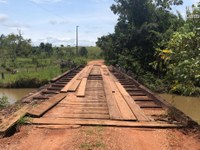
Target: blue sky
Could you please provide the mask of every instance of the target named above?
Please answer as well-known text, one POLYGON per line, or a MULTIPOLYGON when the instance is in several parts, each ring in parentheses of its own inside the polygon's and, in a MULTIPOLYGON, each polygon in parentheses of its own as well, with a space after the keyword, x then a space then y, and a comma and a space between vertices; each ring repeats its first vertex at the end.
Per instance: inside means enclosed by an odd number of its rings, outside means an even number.
MULTIPOLYGON (((97 38, 110 33, 114 32, 114 27, 117 21, 117 16, 114 15, 110 9, 110 7, 115 0, 0 0, 0 34, 17 33, 17 30, 21 30, 24 37, 32 39, 32 44, 37 44, 41 42, 50 42, 56 45, 64 44, 65 45, 75 45, 75 29, 78 24, 79 26, 79 45, 83 45, 86 46, 91 45, 95 45, 97 38)), ((185 7, 193 4, 200 0, 184 0, 184 5, 174 8, 179 10, 185 16, 185 7)))

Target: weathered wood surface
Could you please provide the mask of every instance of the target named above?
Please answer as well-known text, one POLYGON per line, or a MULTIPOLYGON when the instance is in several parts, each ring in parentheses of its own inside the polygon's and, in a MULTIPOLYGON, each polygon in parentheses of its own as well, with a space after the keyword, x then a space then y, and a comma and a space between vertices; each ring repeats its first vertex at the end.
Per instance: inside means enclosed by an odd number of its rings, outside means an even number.
POLYGON ((75 92, 81 82, 81 80, 75 80, 73 84, 71 85, 67 91, 71 92, 75 92))
POLYGON ((85 67, 83 73, 77 78, 80 80, 82 80, 84 78, 88 78, 89 75, 93 67, 93 65, 89 65, 85 67))
POLYGON ((0 125, 0 134, 4 134, 9 128, 10 130, 10 126, 11 127, 21 118, 25 116, 29 108, 29 107, 30 106, 26 105, 24 106, 20 109, 14 113, 9 117, 3 120, 3 121, 0 125))
POLYGON ((87 78, 83 78, 81 81, 80 85, 78 89, 77 96, 80 97, 84 97, 85 95, 86 86, 87 82, 87 78))
POLYGON ((93 114, 95 113, 89 114, 90 113, 86 114, 52 114, 54 115, 50 114, 48 116, 48 114, 43 117, 44 118, 72 118, 87 119, 109 119, 109 115, 107 114, 93 114))
POLYGON ((84 73, 85 68, 83 69, 79 72, 79 73, 74 76, 75 77, 71 79, 70 82, 69 81, 61 91, 62 92, 66 93, 69 89, 79 77, 80 75, 84 73))
POLYGON ((116 101, 122 116, 123 120, 136 120, 136 117, 135 116, 128 105, 125 100, 122 96, 113 80, 109 77, 108 80, 112 93, 112 94, 114 97, 116 101))
POLYGON ((175 128, 182 127, 181 125, 175 124, 171 124, 163 122, 142 122, 124 121, 109 120, 101 119, 76 119, 58 118, 34 118, 36 119, 32 119, 29 123, 33 124, 48 125, 100 125, 109 126, 126 127, 133 127, 154 128, 175 128))
POLYGON ((32 109, 28 111, 28 114, 36 117, 40 117, 41 116, 50 109, 57 104, 66 97, 66 94, 62 93, 58 94, 49 99, 49 100, 42 103, 37 106, 33 107, 32 109))
POLYGON ((109 110, 110 119, 121 120, 122 120, 122 116, 118 106, 114 97, 112 93, 111 88, 109 84, 108 77, 104 75, 103 74, 104 74, 102 68, 101 71, 102 72, 103 78, 104 90, 107 101, 108 106, 109 110))
POLYGON ((135 102, 132 98, 127 92, 124 88, 119 82, 115 82, 115 83, 117 86, 120 92, 124 98, 124 99, 127 103, 132 111, 136 117, 138 121, 149 121, 154 119, 147 117, 143 111, 135 102))

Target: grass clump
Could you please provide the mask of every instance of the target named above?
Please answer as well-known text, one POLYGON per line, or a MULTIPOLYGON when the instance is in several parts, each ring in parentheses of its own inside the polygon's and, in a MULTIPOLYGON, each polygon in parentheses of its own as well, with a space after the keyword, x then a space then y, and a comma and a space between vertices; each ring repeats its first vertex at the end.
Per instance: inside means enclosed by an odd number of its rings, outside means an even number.
POLYGON ((3 95, 4 96, 0 97, 0 109, 2 109, 8 106, 9 105, 8 98, 7 96, 3 95))
POLYGON ((31 118, 26 116, 25 117, 21 117, 17 122, 17 124, 18 126, 26 124, 27 122, 31 122, 31 118))

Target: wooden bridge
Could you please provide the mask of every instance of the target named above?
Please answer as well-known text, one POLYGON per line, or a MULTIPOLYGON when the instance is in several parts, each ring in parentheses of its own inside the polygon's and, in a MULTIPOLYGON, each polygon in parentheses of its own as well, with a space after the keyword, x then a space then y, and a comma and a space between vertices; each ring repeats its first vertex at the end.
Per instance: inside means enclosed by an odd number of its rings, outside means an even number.
POLYGON ((32 117, 28 123, 42 126, 63 125, 96 125, 115 126, 134 127, 167 128, 180 127, 189 122, 191 120, 176 109, 175 114, 176 120, 173 120, 168 114, 169 110, 175 109, 150 91, 130 77, 115 69, 94 61, 86 66, 73 69, 52 80, 50 84, 45 86, 32 94, 23 99, 23 103, 27 103, 24 107, 8 118, 0 125, 0 133, 7 131, 21 116, 28 115, 32 117))

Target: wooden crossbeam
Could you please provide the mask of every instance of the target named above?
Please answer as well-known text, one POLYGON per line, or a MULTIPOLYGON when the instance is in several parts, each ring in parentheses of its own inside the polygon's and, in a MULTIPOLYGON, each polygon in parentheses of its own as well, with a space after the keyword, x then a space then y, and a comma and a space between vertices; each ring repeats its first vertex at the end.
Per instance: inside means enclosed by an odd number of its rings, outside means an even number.
POLYGON ((179 128, 183 126, 176 124, 171 124, 163 122, 142 122, 124 121, 111 120, 99 119, 77 119, 59 118, 34 118, 36 119, 32 119, 31 122, 26 122, 28 123, 40 125, 100 125, 109 126, 126 127, 135 127, 152 128, 179 128))

